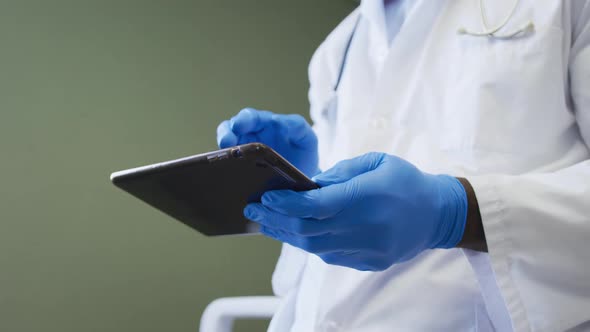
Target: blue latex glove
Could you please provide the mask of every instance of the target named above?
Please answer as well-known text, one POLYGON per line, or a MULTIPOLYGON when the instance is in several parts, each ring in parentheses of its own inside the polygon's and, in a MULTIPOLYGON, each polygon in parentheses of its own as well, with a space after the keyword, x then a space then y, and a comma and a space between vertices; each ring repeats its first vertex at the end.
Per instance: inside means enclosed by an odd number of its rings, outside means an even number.
POLYGON ((428 248, 452 248, 462 239, 467 213, 467 197, 463 186, 456 178, 445 175, 435 175, 424 173, 411 164, 397 157, 381 153, 370 153, 357 158, 340 162, 331 169, 313 178, 322 188, 305 192, 296 192, 284 190, 267 192, 262 197, 262 203, 248 204, 243 213, 248 219, 260 223, 262 233, 268 236, 318 255, 327 263, 349 267, 359 270, 384 270, 396 263, 407 261, 428 248))
POLYGON ((222 148, 254 142, 264 143, 275 150, 305 174, 311 177, 319 172, 318 163, 318 147, 317 138, 311 127, 301 115, 281 115, 266 111, 261 111, 250 108, 246 108, 230 119, 222 122, 217 129, 217 144, 222 148))

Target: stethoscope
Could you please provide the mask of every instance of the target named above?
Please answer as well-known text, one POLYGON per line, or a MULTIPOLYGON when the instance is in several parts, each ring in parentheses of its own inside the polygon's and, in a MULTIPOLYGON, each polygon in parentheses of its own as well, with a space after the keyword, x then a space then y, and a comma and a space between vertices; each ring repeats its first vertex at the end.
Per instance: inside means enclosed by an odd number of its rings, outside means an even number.
MULTIPOLYGON (((497 33, 506 26, 514 16, 517 8, 521 0, 515 0, 515 3, 506 17, 497 27, 489 28, 487 16, 484 5, 484 0, 479 0, 480 13, 483 31, 477 32, 471 31, 464 27, 459 28, 457 33, 461 35, 467 35, 475 37, 483 37, 501 40, 519 37, 535 32, 535 25, 533 21, 529 21, 520 28, 508 33, 502 34, 497 33)), ((340 65, 336 81, 333 87, 332 96, 324 108, 323 115, 329 118, 335 116, 336 111, 338 90, 347 62, 351 45, 359 25, 362 16, 359 14, 352 30, 346 44, 340 65)))
POLYGON ((458 34, 475 36, 476 37, 487 37, 495 39, 511 39, 523 35, 535 32, 535 26, 533 22, 529 21, 520 28, 511 32, 504 34, 498 34, 498 31, 504 28, 513 17, 520 2, 520 0, 516 0, 511 10, 504 20, 497 26, 491 29, 488 24, 487 16, 484 5, 484 0, 480 0, 479 3, 483 31, 479 32, 473 32, 464 27, 458 29, 458 34))
POLYGON ((344 49, 343 56, 339 68, 337 78, 332 89, 331 94, 328 100, 325 104, 321 112, 323 117, 330 123, 335 123, 336 119, 337 106, 338 102, 338 92, 339 88, 344 72, 349 55, 350 48, 358 27, 359 23, 361 19, 360 13, 357 17, 356 21, 350 34, 344 49))

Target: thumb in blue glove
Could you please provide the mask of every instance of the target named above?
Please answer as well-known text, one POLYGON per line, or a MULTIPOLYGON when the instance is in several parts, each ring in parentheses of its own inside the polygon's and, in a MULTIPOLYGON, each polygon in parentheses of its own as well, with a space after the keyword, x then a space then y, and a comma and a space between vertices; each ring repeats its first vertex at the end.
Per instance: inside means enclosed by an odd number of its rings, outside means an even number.
POLYGON ((329 170, 313 178, 322 188, 305 192, 295 192, 286 190, 266 192, 262 197, 262 202, 248 205, 243 212, 247 218, 261 224, 261 233, 318 255, 327 263, 349 267, 360 270, 384 270, 396 263, 407 261, 427 249, 453 247, 462 239, 467 213, 467 197, 462 185, 456 178, 446 175, 434 175, 422 172, 406 161, 397 157, 381 153, 369 153, 354 159, 342 161, 329 170))

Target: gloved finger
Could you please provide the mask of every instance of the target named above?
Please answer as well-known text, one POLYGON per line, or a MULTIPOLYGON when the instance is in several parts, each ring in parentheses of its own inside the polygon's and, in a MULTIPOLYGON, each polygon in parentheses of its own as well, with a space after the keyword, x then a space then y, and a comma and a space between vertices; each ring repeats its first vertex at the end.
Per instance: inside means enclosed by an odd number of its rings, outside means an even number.
POLYGON ((307 121, 301 115, 295 114, 284 115, 274 114, 273 119, 280 125, 285 127, 286 134, 285 132, 286 137, 289 137, 291 143, 296 146, 301 147, 315 146, 317 143, 317 138, 311 127, 307 121))
POLYGON ((327 253, 318 255, 326 264, 333 265, 345 266, 343 261, 347 258, 348 258, 349 261, 351 259, 347 257, 345 259, 342 254, 339 252, 336 252, 332 253, 327 253))
POLYGON ((279 190, 266 192, 261 199, 263 205, 273 210, 285 215, 302 218, 326 219, 336 215, 345 208, 356 195, 357 190, 355 189, 357 185, 355 181, 328 186, 308 191, 298 192, 287 190, 279 190))
POLYGON ((236 135, 231 131, 230 124, 229 120, 224 120, 217 128, 217 143, 220 148, 224 148, 237 145, 238 143, 238 139, 236 135))
POLYGON ((268 237, 275 239, 275 240, 283 242, 281 239, 285 237, 286 233, 284 231, 275 229, 272 228, 264 225, 260 225, 260 233, 268 237))
POLYGON ((315 208, 313 200, 302 197, 303 193, 301 192, 296 192, 289 190, 275 190, 266 192, 262 195, 261 200, 262 205, 272 210, 287 216, 303 218, 311 218, 312 216, 311 210, 315 208))
POLYGON ((257 142, 263 143, 271 147, 275 147, 286 136, 280 132, 276 125, 273 124, 266 127, 255 133, 257 142))
POLYGON ((330 239, 330 235, 309 236, 305 236, 294 234, 292 234, 266 226, 261 226, 260 230, 262 234, 277 240, 288 244, 314 254, 324 254, 336 252, 340 249, 335 247, 336 243, 330 239))
POLYGON ((240 145, 259 141, 256 135, 254 134, 245 134, 247 135, 242 135, 238 137, 238 145, 240 145))
POLYGON ((288 233, 302 235, 318 235, 330 233, 330 228, 318 220, 300 218, 288 216, 278 213, 265 207, 262 204, 255 203, 247 205, 244 209, 244 216, 248 219, 270 228, 283 231, 288 233))
POLYGON ((241 110, 238 114, 230 119, 230 127, 234 134, 239 135, 253 134, 259 132, 265 128, 273 125, 272 117, 273 113, 266 111, 262 111, 251 108, 246 108, 241 110))
POLYGON ((391 237, 387 237, 379 239, 374 237, 374 233, 364 231, 365 226, 359 225, 359 227, 350 228, 350 222, 343 221, 349 225, 345 229, 331 233, 331 239, 339 250, 340 255, 348 257, 347 259, 360 258, 357 256, 361 254, 366 256, 375 257, 382 255, 386 251, 388 247, 383 245, 384 239, 391 239, 391 237))
POLYGON ((386 154, 373 152, 372 153, 368 153, 355 158, 341 161, 328 170, 313 177, 312 180, 322 187, 345 182, 364 173, 374 170, 381 164, 386 154))

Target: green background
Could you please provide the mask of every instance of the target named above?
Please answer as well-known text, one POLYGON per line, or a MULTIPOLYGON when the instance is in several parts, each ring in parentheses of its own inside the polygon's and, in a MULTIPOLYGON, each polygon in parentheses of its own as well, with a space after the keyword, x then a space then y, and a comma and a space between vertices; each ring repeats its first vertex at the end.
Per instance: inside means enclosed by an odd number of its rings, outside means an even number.
MULTIPOLYGON (((213 299, 225 296, 270 294, 270 276, 279 250, 279 244, 258 236, 239 238, 206 238, 111 186, 108 177, 112 171, 216 149, 215 130, 218 123, 248 105, 283 113, 307 113, 307 64, 314 50, 328 32, 357 4, 350 0, 265 0, 235 1, 127 0, 111 1, 59 0, 1 0, 0 13, 0 331, 196 331, 203 308, 213 299)), ((238 322, 236 331, 257 331, 264 328, 266 322, 238 322)))

